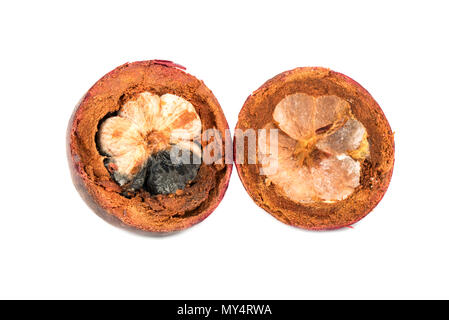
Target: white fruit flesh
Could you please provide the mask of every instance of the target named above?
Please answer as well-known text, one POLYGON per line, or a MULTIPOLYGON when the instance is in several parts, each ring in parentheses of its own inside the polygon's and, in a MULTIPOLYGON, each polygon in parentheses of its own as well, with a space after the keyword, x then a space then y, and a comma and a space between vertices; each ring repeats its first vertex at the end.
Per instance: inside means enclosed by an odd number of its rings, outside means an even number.
POLYGON ((266 129, 280 129, 278 133, 278 147, 277 162, 270 148, 269 139, 259 139, 259 158, 262 165, 262 171, 266 176, 266 184, 271 183, 281 188, 285 195, 290 199, 297 202, 332 202, 345 199, 350 195, 360 183, 361 161, 369 155, 369 147, 366 130, 362 124, 353 117, 349 103, 337 96, 326 96, 314 97, 301 93, 297 93, 286 97, 277 105, 273 113, 274 124, 267 124, 266 129), (304 158, 311 156, 313 150, 321 152, 326 156, 314 160, 311 165, 304 162, 304 158), (272 168, 273 163, 277 163, 277 170, 267 169, 272 168))

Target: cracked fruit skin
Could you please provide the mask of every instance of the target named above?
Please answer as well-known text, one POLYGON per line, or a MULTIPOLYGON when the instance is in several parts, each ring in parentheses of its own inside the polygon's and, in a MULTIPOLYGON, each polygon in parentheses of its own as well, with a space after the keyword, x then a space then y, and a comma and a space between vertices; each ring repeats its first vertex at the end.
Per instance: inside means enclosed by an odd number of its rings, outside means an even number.
MULTIPOLYGON (((258 143, 258 156, 262 163, 249 164, 246 156, 243 163, 236 163, 237 172, 246 190, 256 204, 285 224, 310 230, 324 230, 335 229, 350 225, 360 220, 373 210, 385 194, 391 179, 394 163, 394 136, 385 115, 373 97, 359 84, 345 75, 320 67, 303 67, 284 72, 269 80, 247 98, 239 114, 236 130, 277 128, 279 133, 279 167, 277 173, 271 176, 263 170, 269 155, 267 142, 258 143), (328 192, 329 186, 334 187, 338 181, 341 185, 339 192, 328 192), (308 102, 312 106, 309 113, 303 111, 308 102), (347 135, 356 140, 348 140, 347 135), (335 164, 329 167, 329 161, 335 164)), ((236 160, 237 145, 235 137, 234 142, 234 159, 236 160)))
MULTIPOLYGON (((201 130, 217 129, 224 138, 228 125, 222 110, 216 98, 202 81, 185 72, 183 67, 166 60, 150 60, 124 64, 111 71, 95 83, 82 98, 74 110, 67 129, 67 153, 72 179, 76 188, 83 199, 96 214, 112 224, 126 229, 148 234, 173 232, 188 228, 202 221, 212 213, 223 198, 228 185, 232 169, 232 164, 206 164, 183 166, 167 162, 168 145, 166 139, 170 133, 160 131, 168 127, 159 116, 178 109, 168 106, 179 97, 190 103, 200 117, 201 130), (158 116, 152 115, 153 127, 139 126, 139 134, 130 129, 130 123, 118 118, 142 119, 142 114, 133 104, 141 97, 151 99, 165 96, 169 101, 168 105, 162 98, 160 105, 162 111, 158 116), (148 133, 148 144, 158 142, 159 146, 144 145, 135 137, 148 133), (102 128, 102 124, 107 120, 121 122, 117 126, 102 128), (129 151, 132 145, 141 146, 138 150, 129 151), (98 136, 101 129, 105 130, 106 137, 98 136), (120 141, 125 141, 124 149, 120 150, 120 141), (130 160, 121 154, 133 155, 130 160), (148 167, 140 166, 147 160, 148 167), (159 179, 158 174, 164 175, 163 179, 159 179), (116 140, 118 134, 123 140, 116 140), (178 181, 180 176, 184 181, 178 181), (170 178, 173 183, 167 183, 170 178)), ((201 150, 209 142, 203 141, 197 149, 201 150)), ((174 119, 168 115, 166 120, 174 119)))

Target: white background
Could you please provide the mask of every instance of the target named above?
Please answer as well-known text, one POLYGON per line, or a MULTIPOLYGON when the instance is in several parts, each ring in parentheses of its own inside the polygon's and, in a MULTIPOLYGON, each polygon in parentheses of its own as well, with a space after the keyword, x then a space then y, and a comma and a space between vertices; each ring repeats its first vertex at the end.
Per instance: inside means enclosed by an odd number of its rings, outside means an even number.
POLYGON ((277 0, 268 2, 258 1, 140 1, 72 1, 13 1, 0 4, 1 60, 1 134, 0 279, 0 298, 302 298, 449 298, 449 226, 447 168, 448 149, 449 9, 446 1, 341 1, 285 2, 277 0), (254 204, 245 191, 234 169, 227 194, 216 211, 201 224, 174 236, 155 238, 138 236, 111 226, 93 214, 78 195, 70 180, 65 151, 65 131, 73 107, 94 82, 111 70, 126 62, 153 58, 168 59, 186 66, 188 71, 204 81, 220 101, 231 128, 235 126, 239 110, 250 93, 276 74, 300 66, 324 66, 348 75, 363 85, 380 104, 396 134, 396 163, 393 178, 386 196, 374 211, 353 227, 331 232, 309 232, 283 225, 254 204))

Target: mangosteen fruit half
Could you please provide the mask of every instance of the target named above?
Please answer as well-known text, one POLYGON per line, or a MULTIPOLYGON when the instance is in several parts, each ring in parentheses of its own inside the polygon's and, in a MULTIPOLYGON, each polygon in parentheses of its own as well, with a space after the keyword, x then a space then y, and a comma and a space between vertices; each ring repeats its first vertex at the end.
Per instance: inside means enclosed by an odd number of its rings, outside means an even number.
POLYGON ((180 65, 164 60, 152 60, 124 64, 105 75, 87 92, 76 107, 70 120, 67 133, 67 153, 73 181, 81 196, 96 213, 108 221, 127 228, 160 233, 182 230, 202 221, 217 207, 224 195, 229 181, 232 168, 232 161, 226 161, 224 151, 228 128, 227 122, 218 101, 204 83, 186 72, 180 65))
POLYGON ((320 67, 306 67, 284 72, 269 80, 248 97, 240 112, 234 138, 234 155, 238 174, 245 188, 256 204, 284 223, 294 226, 313 230, 334 229, 353 224, 367 215, 379 203, 386 191, 392 175, 394 160, 394 139, 392 130, 382 110, 370 94, 359 84, 345 75, 320 67))

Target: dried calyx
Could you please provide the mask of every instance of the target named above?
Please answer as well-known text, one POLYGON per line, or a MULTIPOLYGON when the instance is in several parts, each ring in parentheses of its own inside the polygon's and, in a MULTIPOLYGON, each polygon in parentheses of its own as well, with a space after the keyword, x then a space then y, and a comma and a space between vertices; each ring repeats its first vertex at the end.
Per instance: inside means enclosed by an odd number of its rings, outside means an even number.
POLYGON ((331 95, 315 97, 301 93, 296 93, 286 97, 278 103, 273 113, 273 122, 266 125, 265 129, 280 129, 278 133, 278 154, 275 160, 268 141, 259 137, 259 150, 262 166, 262 170, 266 175, 265 183, 277 185, 289 199, 299 202, 332 202, 344 199, 351 195, 360 182, 361 163, 369 154, 369 146, 365 127, 353 116, 349 103, 341 98, 331 95), (277 170, 270 172, 266 169, 277 159, 277 170))
POLYGON ((97 142, 100 152, 106 156, 105 165, 113 178, 122 188, 125 194, 142 189, 154 194, 170 194, 182 189, 196 177, 201 163, 201 146, 195 142, 201 135, 201 121, 195 109, 191 103, 182 98, 172 94, 165 94, 161 96, 147 92, 143 92, 134 99, 130 100, 124 104, 116 116, 109 117, 101 123, 97 136, 97 142))

